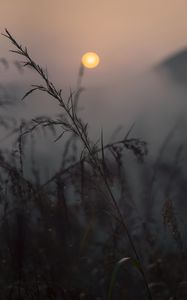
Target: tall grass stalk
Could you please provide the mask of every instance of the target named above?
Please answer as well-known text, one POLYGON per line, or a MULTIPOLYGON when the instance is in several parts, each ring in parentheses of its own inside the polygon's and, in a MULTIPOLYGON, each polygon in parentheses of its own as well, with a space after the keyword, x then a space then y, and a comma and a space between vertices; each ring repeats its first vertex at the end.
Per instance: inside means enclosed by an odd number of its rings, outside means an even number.
MULTIPOLYGON (((19 55, 24 59, 23 63, 25 67, 29 67, 35 71, 39 76, 43 80, 44 84, 38 84, 32 85, 31 89, 23 96, 22 100, 23 100, 35 91, 40 91, 49 95, 56 101, 62 110, 61 117, 57 120, 46 119, 44 120, 40 120, 30 129, 26 133, 30 132, 40 125, 51 126, 60 126, 62 130, 57 140, 61 138, 66 133, 73 135, 82 143, 82 151, 80 160, 85 161, 92 167, 96 175, 96 180, 102 180, 111 203, 115 211, 117 219, 123 227, 127 235, 129 243, 141 272, 147 293, 148 299, 152 300, 152 298, 141 261, 137 250, 129 229, 120 209, 120 208, 111 188, 105 171, 105 152, 106 148, 114 147, 114 144, 105 146, 103 142, 103 134, 101 134, 100 143, 100 147, 96 144, 92 142, 88 134, 88 124, 85 124, 79 116, 77 111, 78 97, 77 92, 75 96, 71 93, 67 100, 63 99, 61 89, 57 89, 53 82, 49 80, 48 73, 37 63, 33 60, 28 52, 27 48, 19 44, 6 28, 4 35, 15 47, 15 49, 10 51, 19 55), (101 151, 101 158, 98 156, 101 151)), ((124 146, 135 151, 139 148, 135 146, 138 141, 132 140, 130 141, 125 138, 124 140, 120 141, 124 146)), ((83 69, 80 78, 83 74, 83 69)))

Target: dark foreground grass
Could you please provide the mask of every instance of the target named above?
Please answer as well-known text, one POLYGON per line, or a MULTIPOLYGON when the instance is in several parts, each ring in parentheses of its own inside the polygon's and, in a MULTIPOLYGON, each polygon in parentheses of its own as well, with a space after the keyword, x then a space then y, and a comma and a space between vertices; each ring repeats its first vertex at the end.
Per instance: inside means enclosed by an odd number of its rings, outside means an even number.
MULTIPOLYGON (((0 166, 2 173, 0 179, 1 218, 0 229, 0 264, 1 272, 0 277, 1 299, 134 299, 183 299, 180 293, 185 293, 186 288, 185 259, 185 252, 173 203, 169 196, 169 186, 167 190, 167 199, 164 203, 163 210, 163 219, 166 225, 171 229, 173 240, 177 243, 178 249, 173 252, 164 253, 155 241, 151 228, 146 218, 137 214, 136 204, 134 203, 125 173, 124 153, 131 151, 136 159, 144 166, 144 158, 147 153, 147 146, 145 142, 136 138, 130 138, 131 130, 125 135, 123 139, 113 143, 105 144, 102 129, 97 144, 89 138, 89 126, 80 118, 78 108, 83 70, 81 66, 78 90, 70 93, 68 100, 63 98, 61 89, 57 89, 54 83, 49 80, 48 73, 41 66, 32 59, 27 49, 21 46, 7 30, 3 34, 15 47, 11 51, 19 55, 24 60, 23 65, 32 69, 38 74, 42 83, 33 85, 29 91, 23 96, 22 101, 37 90, 44 93, 59 105, 61 111, 56 118, 42 116, 34 119, 29 122, 22 122, 17 130, 16 151, 12 151, 8 154, 1 153, 0 160, 0 166), (55 142, 60 141, 64 143, 61 167, 55 175, 40 184, 39 170, 36 166, 34 159, 29 163, 32 171, 32 179, 28 179, 24 170, 24 157, 29 136, 33 136, 39 128, 52 130, 55 142), (167 270, 172 264, 172 273, 167 270)), ((170 185, 175 175, 175 171, 168 172, 170 185)), ((176 159, 181 154, 177 153, 176 159)))

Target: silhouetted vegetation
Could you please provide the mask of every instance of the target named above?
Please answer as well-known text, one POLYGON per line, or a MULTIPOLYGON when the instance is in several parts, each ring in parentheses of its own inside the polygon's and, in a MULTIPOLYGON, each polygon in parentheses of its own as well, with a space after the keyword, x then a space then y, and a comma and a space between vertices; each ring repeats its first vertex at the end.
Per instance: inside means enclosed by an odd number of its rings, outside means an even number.
MULTIPOLYGON (((92 141, 89 135, 89 126, 79 116, 79 99, 82 90, 81 81, 83 74, 83 65, 80 70, 77 90, 70 93, 68 100, 63 98, 62 93, 49 78, 47 71, 34 61, 26 48, 20 45, 7 29, 3 35, 15 46, 11 51, 20 56, 24 67, 28 67, 38 74, 41 83, 32 85, 30 90, 23 96, 22 101, 37 91, 44 93, 59 105, 60 112, 56 117, 40 116, 28 121, 23 121, 19 124, 13 123, 15 128, 11 128, 13 119, 0 119, 0 123, 17 136, 12 149, 0 152, 0 217, 0 277, 1 299, 33 299, 67 300, 80 299, 140 299, 158 299, 162 300, 187 299, 186 247, 181 224, 178 214, 180 205, 185 208, 186 184, 184 175, 179 164, 183 147, 179 146, 174 156, 173 163, 168 163, 164 155, 170 141, 174 135, 176 127, 172 129, 161 149, 155 164, 145 161, 148 150, 146 142, 132 136, 133 125, 122 140, 105 143, 102 129, 97 142, 92 141), (55 142, 63 142, 62 160, 58 171, 51 177, 41 178, 39 168, 35 159, 34 144, 38 140, 37 133, 48 129, 52 134, 55 142), (132 166, 132 172, 141 173, 136 183, 129 181, 126 161, 130 157, 136 161, 136 167, 132 166), (30 169, 29 174, 25 170, 25 155, 29 144, 31 150, 30 169), (139 206, 135 199, 133 189, 138 189, 138 183, 141 187, 139 194, 139 206)), ((7 94, 2 94, 2 108, 10 102, 7 94)), ((7 66, 6 59, 3 64, 7 66)))

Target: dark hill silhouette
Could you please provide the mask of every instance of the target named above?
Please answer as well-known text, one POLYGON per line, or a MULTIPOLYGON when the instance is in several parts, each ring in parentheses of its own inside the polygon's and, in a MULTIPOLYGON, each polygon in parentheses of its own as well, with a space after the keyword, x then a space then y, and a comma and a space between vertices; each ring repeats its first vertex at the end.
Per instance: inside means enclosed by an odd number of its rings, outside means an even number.
POLYGON ((172 55, 171 55, 159 63, 156 67, 156 71, 163 72, 178 83, 183 84, 187 84, 187 48, 186 48, 182 50, 172 55))

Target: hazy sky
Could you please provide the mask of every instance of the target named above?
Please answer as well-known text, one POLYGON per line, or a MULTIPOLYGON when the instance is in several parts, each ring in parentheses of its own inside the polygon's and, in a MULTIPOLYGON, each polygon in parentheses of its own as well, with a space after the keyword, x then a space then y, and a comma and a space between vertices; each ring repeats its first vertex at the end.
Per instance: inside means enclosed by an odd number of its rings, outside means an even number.
MULTIPOLYGON (((102 125, 103 115, 112 127, 122 120, 128 123, 142 108, 142 104, 158 100, 157 109, 162 101, 162 97, 173 99, 177 94, 175 90, 167 91, 167 87, 163 88, 164 84, 153 77, 142 77, 142 74, 160 60, 175 51, 187 46, 187 0, 181 0, 78 0, 0 0, 0 27, 2 32, 5 27, 23 44, 27 46, 31 54, 41 64, 48 67, 50 76, 54 79, 58 86, 61 85, 68 90, 70 86, 75 86, 76 79, 81 57, 84 52, 95 51, 100 55, 101 63, 99 67, 93 70, 86 70, 84 84, 87 88, 83 101, 86 108, 86 116, 93 124, 97 118, 98 126, 102 125)), ((0 71, 1 81, 6 80, 13 81, 23 85, 29 76, 29 72, 24 76, 18 76, 16 69, 12 67, 8 72, 2 72, 2 65, 0 71)), ((1 37, 0 57, 6 56, 12 62, 16 57, 8 52, 10 45, 5 38, 1 37)), ((44 105, 39 102, 33 102, 33 109, 42 110, 44 105)), ((174 103, 173 112, 177 108, 174 103)))
MULTIPOLYGON (((79 64, 80 58, 83 53, 89 50, 95 50, 101 55, 101 61, 100 70, 94 71, 97 75, 93 77, 97 77, 112 71, 117 74, 122 71, 143 68, 176 50, 187 45, 187 39, 186 35, 187 29, 187 0, 181 0, 93 0, 31 0, 0 0, 0 22, 1 32, 5 26, 21 41, 31 49, 33 54, 40 54, 39 59, 46 63, 47 59, 50 65, 54 64, 54 68, 60 72, 64 69, 70 77, 79 64)), ((5 53, 7 45, 1 40, 1 52, 5 53)))
MULTIPOLYGON (((85 108, 80 115, 89 123, 91 136, 96 142, 100 136, 102 127, 104 134, 104 144, 119 125, 123 125, 119 138, 123 138, 135 120, 136 124, 132 135, 148 142, 149 155, 147 159, 156 159, 160 147, 179 116, 184 117, 182 126, 175 133, 175 147, 168 146, 164 154, 168 160, 176 161, 175 148, 186 141, 187 92, 158 74, 154 74, 152 67, 170 54, 187 46, 187 0, 0 0, 0 31, 3 32, 6 27, 21 44, 27 46, 30 54, 40 65, 48 67, 50 78, 63 90, 63 94, 68 95, 70 87, 75 88, 81 57, 86 51, 95 51, 100 55, 101 63, 99 67, 93 70, 86 70, 82 84, 87 88, 82 96, 80 105, 85 108)), ((18 99, 29 89, 30 84, 39 83, 29 70, 20 75, 14 66, 13 61, 19 57, 7 51, 12 47, 4 37, 0 37, 0 57, 6 57, 12 65, 6 72, 0 63, 0 84, 6 83, 14 96, 18 99)), ((55 106, 52 101, 37 93, 35 97, 25 100, 26 104, 20 101, 11 111, 15 118, 22 117, 31 119, 32 115, 59 112, 59 107, 55 106)), ((63 146, 60 141, 54 144, 54 136, 49 140, 39 135, 36 151, 39 164, 49 167, 51 174, 59 168, 62 157, 61 153, 63 146)), ((129 175, 135 180, 139 173, 130 167, 129 175)), ((182 162, 185 168, 187 159, 185 146, 182 154, 186 158, 182 162)), ((27 145, 27 154, 30 160, 29 154, 33 148, 27 145)), ((4 134, 0 129, 0 139, 4 134)), ((125 161, 125 174, 127 165, 125 161)), ((45 167, 42 172, 46 173, 45 167)))

